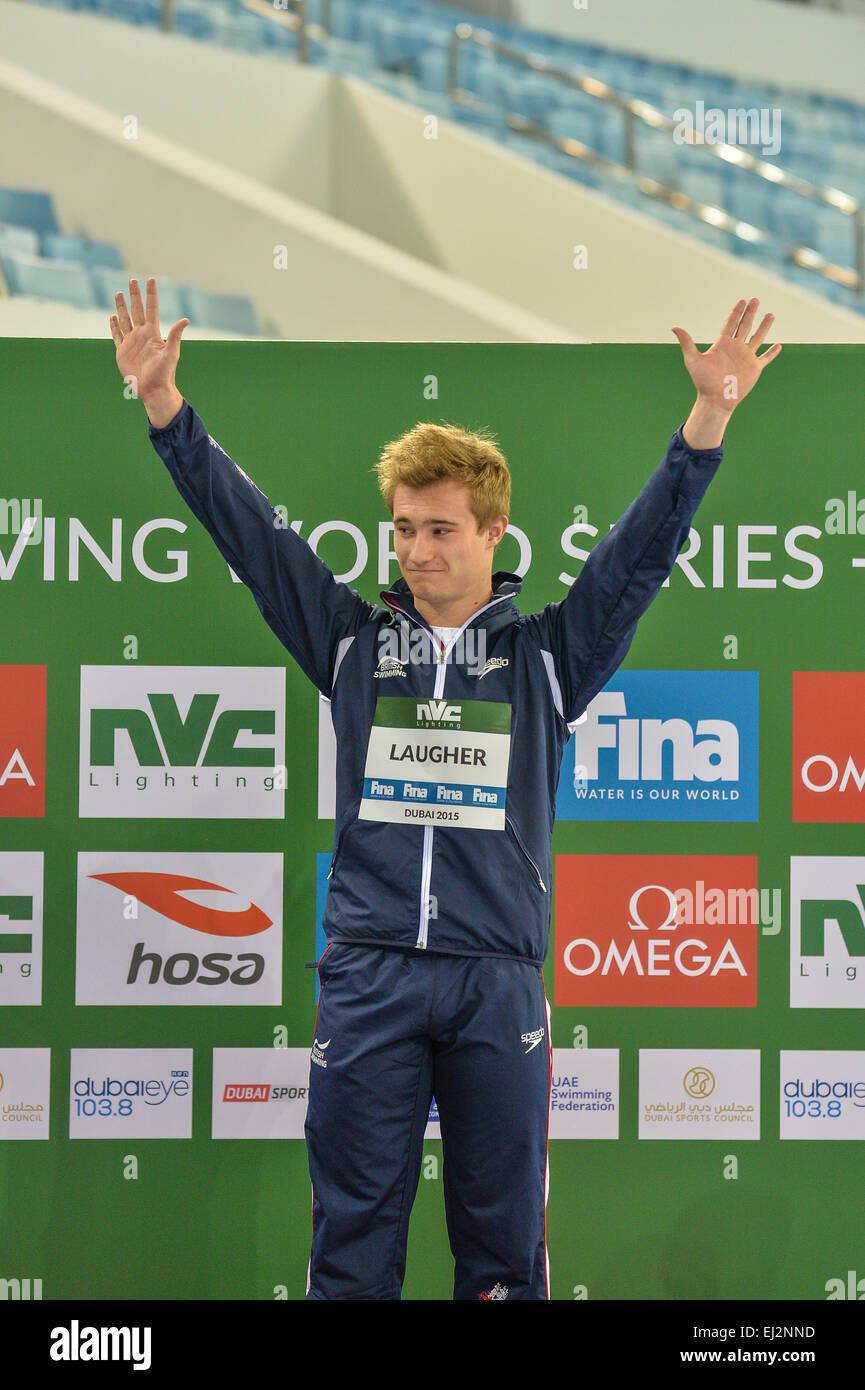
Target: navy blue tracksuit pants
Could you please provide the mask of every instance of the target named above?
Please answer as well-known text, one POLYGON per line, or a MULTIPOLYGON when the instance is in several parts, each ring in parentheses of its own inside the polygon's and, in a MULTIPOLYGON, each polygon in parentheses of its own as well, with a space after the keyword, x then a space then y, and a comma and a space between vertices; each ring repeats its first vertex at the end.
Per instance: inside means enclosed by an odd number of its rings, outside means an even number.
POLYGON ((545 1236, 550 1065, 549 1018, 540 968, 525 961, 334 943, 319 962, 321 989, 311 1061, 306 1134, 313 1191, 313 1234, 307 1299, 397 1300, 401 1297, 409 1219, 420 1173, 424 1132, 433 1093, 441 1118, 444 1195, 449 1238, 455 1261, 454 1299, 548 1299, 545 1236))

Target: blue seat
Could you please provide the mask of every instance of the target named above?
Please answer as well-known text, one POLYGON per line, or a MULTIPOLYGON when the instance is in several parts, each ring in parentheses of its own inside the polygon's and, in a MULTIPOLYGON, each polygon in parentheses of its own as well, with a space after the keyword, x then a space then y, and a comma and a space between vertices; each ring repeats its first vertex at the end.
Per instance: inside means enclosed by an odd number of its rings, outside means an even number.
MULTIPOLYGON (((133 277, 129 272, 100 267, 91 267, 90 275, 93 286, 94 300, 97 305, 113 313, 115 309, 115 295, 119 290, 129 305, 129 279, 133 277)), ((157 275, 157 279, 160 313, 160 323, 163 328, 184 317, 193 318, 188 311, 184 287, 163 279, 157 275)), ((137 276, 143 300, 146 300, 146 276, 137 276)))
POLYGON ((47 192, 0 187, 0 223, 4 223, 30 227, 40 233, 60 231, 52 195, 47 192))
POLYGON ((18 252, 32 256, 38 256, 40 251, 39 234, 31 228, 9 224, 0 224, 0 252, 18 252))
POLYGON ((18 252, 0 253, 0 266, 11 293, 52 301, 57 301, 83 308, 96 308, 89 272, 83 265, 58 261, 52 261, 18 252))
POLYGON ((121 251, 116 244, 53 233, 44 233, 41 242, 41 253, 45 258, 76 261, 89 266, 102 266, 115 269, 123 269, 123 259, 121 251))
POLYGON ((250 336, 260 336, 261 331, 254 305, 248 298, 186 287, 185 297, 188 308, 187 314, 193 326, 217 329, 250 336))
POLYGON ((433 48, 429 47, 419 56, 417 66, 417 75, 421 86, 426 90, 431 92, 442 93, 446 92, 448 83, 448 57, 444 48, 433 48))

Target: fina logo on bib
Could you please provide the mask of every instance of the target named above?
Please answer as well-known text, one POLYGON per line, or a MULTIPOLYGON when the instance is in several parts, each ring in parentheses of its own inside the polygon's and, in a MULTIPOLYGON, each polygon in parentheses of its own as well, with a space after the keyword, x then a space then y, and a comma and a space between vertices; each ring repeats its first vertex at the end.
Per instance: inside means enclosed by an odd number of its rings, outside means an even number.
POLYGON ((557 797, 556 819, 588 820, 751 821, 758 820, 758 710, 759 676, 757 672, 619 671, 589 705, 565 752, 557 797))

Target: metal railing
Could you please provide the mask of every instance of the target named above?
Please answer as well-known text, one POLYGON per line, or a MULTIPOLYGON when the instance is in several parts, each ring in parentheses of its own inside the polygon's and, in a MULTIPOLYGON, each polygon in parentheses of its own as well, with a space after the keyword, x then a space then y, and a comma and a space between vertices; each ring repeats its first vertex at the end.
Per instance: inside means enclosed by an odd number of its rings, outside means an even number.
MULTIPOLYGON (((594 166, 616 178, 633 182, 644 195, 664 202, 751 245, 778 245, 777 237, 716 205, 703 202, 637 168, 636 137, 638 122, 653 130, 677 130, 678 123, 648 102, 623 95, 596 78, 561 69, 542 58, 509 46, 484 29, 462 22, 451 33, 448 50, 447 95, 455 103, 482 112, 496 114, 509 129, 552 146, 568 156, 594 166), (576 138, 558 137, 536 121, 491 105, 458 86, 459 48, 469 42, 538 74, 557 80, 622 113, 624 124, 624 163, 611 160, 576 138)), ((782 252, 788 260, 865 297, 865 203, 840 189, 820 186, 758 156, 742 146, 727 142, 707 142, 693 130, 681 141, 705 150, 708 158, 715 158, 852 219, 853 266, 837 265, 806 244, 788 244, 782 252)), ((309 22, 305 0, 241 0, 244 8, 297 32, 297 60, 309 62, 309 40, 327 41, 331 36, 331 0, 323 0, 321 25, 309 22)), ((173 0, 161 0, 163 28, 173 28, 173 0)))
MULTIPOLYGON (((604 170, 612 176, 636 182, 642 193, 661 200, 750 244, 774 244, 776 237, 715 205, 703 203, 637 168, 635 131, 639 122, 652 129, 673 131, 680 124, 644 100, 625 97, 598 79, 560 69, 543 58, 510 47, 485 30, 464 22, 454 28, 448 51, 448 97, 467 108, 499 114, 509 129, 554 146, 565 154, 604 170), (504 112, 459 87, 458 72, 460 45, 470 42, 544 76, 551 77, 621 111, 624 122, 624 163, 611 160, 578 140, 554 135, 539 123, 513 113, 504 112)), ((793 262, 865 296, 865 205, 850 194, 834 188, 818 186, 780 166, 761 158, 742 146, 725 142, 708 143, 694 131, 683 135, 683 142, 705 150, 710 158, 716 158, 853 219, 853 267, 836 265, 807 245, 787 245, 784 255, 793 262)))

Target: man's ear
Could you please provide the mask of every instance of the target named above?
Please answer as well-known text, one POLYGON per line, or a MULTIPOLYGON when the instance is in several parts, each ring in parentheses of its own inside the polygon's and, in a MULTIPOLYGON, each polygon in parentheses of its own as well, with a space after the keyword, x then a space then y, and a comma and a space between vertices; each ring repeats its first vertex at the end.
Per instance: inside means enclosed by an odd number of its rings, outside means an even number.
POLYGON ((505 533, 508 523, 508 518, 503 515, 499 515, 490 525, 487 532, 489 545, 494 548, 499 544, 505 533))

